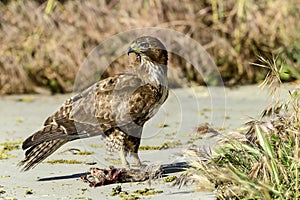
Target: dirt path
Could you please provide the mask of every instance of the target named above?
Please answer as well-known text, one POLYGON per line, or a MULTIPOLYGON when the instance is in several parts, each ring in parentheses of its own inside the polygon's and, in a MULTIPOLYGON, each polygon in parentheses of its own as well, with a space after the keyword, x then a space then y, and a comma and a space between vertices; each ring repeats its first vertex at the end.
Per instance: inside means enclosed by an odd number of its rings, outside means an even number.
MULTIPOLYGON (((166 183, 161 179, 151 181, 151 186, 149 182, 137 183, 115 184, 90 189, 87 184, 79 180, 80 175, 85 172, 91 167, 106 167, 110 165, 119 166, 118 155, 109 155, 105 152, 104 143, 101 137, 97 137, 79 141, 72 142, 64 146, 44 162, 31 171, 24 173, 20 172, 16 165, 24 156, 23 150, 16 148, 6 152, 11 158, 0 160, 0 198, 6 199, 12 198, 23 199, 27 198, 34 199, 121 199, 117 196, 109 196, 113 188, 120 184, 123 190, 131 193, 136 190, 152 187, 157 191, 162 191, 162 193, 143 197, 140 199, 215 199, 212 192, 194 192, 195 185, 191 185, 180 188, 171 186, 171 183, 166 183), (81 164, 51 164, 46 162, 59 159, 81 161, 81 164), (74 155, 65 149, 75 148, 83 152, 91 152, 91 155, 74 155), (96 162, 96 165, 88 165, 96 162)), ((199 87, 192 89, 175 89, 171 91, 169 98, 160 111, 147 125, 144 130, 142 144, 145 149, 166 144, 168 148, 160 150, 146 150, 140 151, 140 157, 144 163, 151 163, 164 164, 185 161, 185 157, 182 151, 192 144, 201 145, 199 144, 213 145, 214 140, 202 140, 194 134, 198 124, 208 123, 225 133, 230 130, 236 131, 244 122, 249 120, 248 116, 255 117, 271 101, 266 92, 259 89, 255 86, 247 86, 236 89, 210 88, 199 87)), ((29 95, 20 96, 5 96, 0 98, 0 124, 1 142, 0 151, 3 147, 5 142, 19 142, 41 127, 43 120, 63 103, 70 95, 43 96, 29 95)))

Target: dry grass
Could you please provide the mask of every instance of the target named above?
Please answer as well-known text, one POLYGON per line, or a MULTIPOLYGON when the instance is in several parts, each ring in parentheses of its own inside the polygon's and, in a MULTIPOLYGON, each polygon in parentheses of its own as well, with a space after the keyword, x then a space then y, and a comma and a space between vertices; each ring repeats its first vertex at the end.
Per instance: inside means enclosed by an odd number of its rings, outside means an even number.
MULTIPOLYGON (((202 160, 195 155, 191 163, 195 168, 189 169, 183 179, 189 180, 191 173, 194 180, 199 180, 199 189, 203 189, 202 179, 211 184, 209 189, 217 191, 218 199, 299 199, 300 195, 300 176, 299 172, 300 168, 300 137, 299 133, 300 121, 300 92, 299 88, 289 92, 290 97, 287 101, 280 102, 275 98, 276 91, 281 84, 279 77, 282 67, 275 65, 276 59, 269 61, 261 56, 260 58, 265 64, 261 67, 267 67, 269 71, 262 85, 270 87, 270 94, 274 99, 274 104, 268 107, 262 112, 261 119, 251 121, 246 124, 250 127, 243 140, 226 137, 208 161, 202 160)), ((206 186, 210 185, 205 183, 206 186)))
POLYGON ((289 101, 282 104, 275 104, 269 117, 249 123, 250 128, 247 134, 247 140, 227 139, 225 143, 222 143, 209 160, 204 160, 194 155, 194 159, 190 161, 194 167, 188 170, 182 176, 178 184, 184 183, 188 181, 198 181, 198 190, 212 191, 216 191, 218 199, 299 199, 300 195, 299 191, 300 176, 299 172, 300 168, 300 148, 299 150, 300 138, 299 134, 300 118, 299 114, 300 108, 300 102, 299 100, 300 94, 299 90, 293 92, 289 101))
MULTIPOLYGON (((203 45, 212 56, 218 66, 224 80, 227 85, 239 83, 253 83, 260 77, 261 71, 249 63, 257 61, 257 54, 264 55, 271 53, 281 53, 281 59, 285 59, 287 71, 292 72, 288 79, 299 78, 299 68, 300 58, 299 54, 300 44, 297 44, 300 29, 298 21, 300 17, 300 6, 296 0, 280 1, 281 0, 237 1, 230 0, 226 1, 195 1, 189 0, 179 1, 149 1, 145 0, 137 1, 120 1, 116 0, 106 1, 91 0, 87 1, 57 1, 53 0, 45 1, 36 1, 9 0, 0 2, 0 11, 2 15, 0 21, 0 37, 1 41, 0 52, 0 94, 43 92, 42 88, 46 88, 54 92, 70 92, 78 69, 87 55, 93 48, 106 39, 115 34, 129 29, 145 27, 160 27, 174 29, 191 37, 203 45)), ((185 60, 175 55, 171 55, 170 66, 179 69, 189 80, 203 84, 203 79, 185 60)), ((114 67, 105 75, 109 75, 124 68, 124 58, 114 63, 114 67)))

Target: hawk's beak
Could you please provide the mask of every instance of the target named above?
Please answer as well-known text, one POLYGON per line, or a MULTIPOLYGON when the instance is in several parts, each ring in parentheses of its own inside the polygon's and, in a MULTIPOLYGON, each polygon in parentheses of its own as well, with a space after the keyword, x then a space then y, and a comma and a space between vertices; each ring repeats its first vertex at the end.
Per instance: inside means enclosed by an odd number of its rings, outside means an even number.
POLYGON ((127 54, 129 55, 129 54, 134 52, 134 51, 131 46, 128 48, 127 54))
POLYGON ((128 49, 127 54, 129 55, 131 53, 137 53, 141 52, 139 48, 137 47, 136 43, 135 43, 131 44, 131 45, 128 49))

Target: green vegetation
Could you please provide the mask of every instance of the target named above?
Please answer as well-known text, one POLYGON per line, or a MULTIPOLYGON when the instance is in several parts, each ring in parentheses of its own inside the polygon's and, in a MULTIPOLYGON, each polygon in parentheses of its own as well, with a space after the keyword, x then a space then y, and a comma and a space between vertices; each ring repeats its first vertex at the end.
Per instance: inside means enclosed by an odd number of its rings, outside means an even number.
POLYGON ((22 102, 29 103, 34 101, 36 99, 33 97, 27 96, 23 96, 25 97, 22 97, 18 99, 17 100, 17 101, 22 102))
POLYGON ((111 192, 110 196, 118 196, 124 200, 135 200, 140 199, 141 196, 155 195, 156 194, 163 193, 163 191, 159 190, 156 191, 154 188, 145 188, 142 190, 136 190, 130 193, 126 191, 123 191, 121 186, 120 185, 116 186, 118 187, 112 188, 112 192, 111 192))
MULTIPOLYGON (((187 35, 204 46, 217 65, 224 81, 228 85, 260 82, 267 72, 250 64, 258 62, 257 55, 267 57, 274 53, 279 55, 278 62, 283 63, 284 72, 280 77, 285 81, 299 80, 300 46, 300 26, 297 20, 300 18, 300 5, 297 0, 260 0, 256 1, 232 0, 210 0, 198 1, 188 0, 183 3, 179 0, 158 2, 143 0, 137 3, 133 0, 125 1, 102 1, 94 0, 88 1, 50 0, 46 2, 37 0, 30 1, 14 0, 0 1, 0 11, 4 17, 0 18, 0 36, 2 43, 0 47, 0 94, 25 93, 70 92, 77 72, 84 60, 91 50, 107 38, 125 30, 144 27, 157 27, 174 29, 187 35)), ((189 80, 200 84, 204 84, 203 78, 193 67, 178 55, 170 54, 170 65, 189 80)), ((127 63, 127 57, 122 57, 111 64, 111 68, 104 72, 103 77, 111 75, 123 70, 127 63)), ((213 85, 217 84, 216 80, 207 72, 206 83, 213 85)), ((175 77, 170 77, 170 82, 179 82, 175 77)), ((194 55, 193 49, 190 49, 190 57, 194 55)), ((111 56, 116 52, 110 52, 111 56)), ((182 53, 180 48, 178 53, 182 53)))
POLYGON ((117 187, 113 188, 112 189, 112 193, 111 191, 110 196, 115 196, 121 193, 122 192, 122 188, 119 184, 117 187))
POLYGON ((177 141, 172 141, 164 142, 162 145, 158 146, 151 146, 147 145, 145 146, 141 146, 140 145, 139 150, 160 150, 164 149, 173 148, 180 146, 182 144, 179 140, 177 141))
POLYGON ((141 151, 146 150, 160 150, 164 148, 163 146, 151 146, 147 145, 145 146, 141 146, 140 145, 139 150, 143 150, 141 151))
POLYGON ((11 142, 4 142, 0 143, 0 146, 3 146, 3 150, 6 151, 11 151, 19 149, 20 145, 22 142, 20 141, 15 141, 11 142))
POLYGON ((165 182, 172 182, 176 180, 178 178, 175 176, 170 176, 166 177, 162 180, 165 182))
POLYGON ((86 162, 75 160, 68 160, 62 159, 59 159, 55 160, 49 160, 44 162, 44 163, 55 164, 86 164, 86 162))
MULTIPOLYGON (((187 174, 199 174, 199 189, 203 187, 203 177, 207 179, 212 185, 210 189, 214 191, 216 187, 218 199, 300 199, 300 137, 299 133, 300 121, 300 95, 299 88, 293 91, 289 91, 290 97, 287 101, 282 102, 278 101, 272 105, 267 107, 262 113, 261 119, 255 120, 248 123, 250 127, 245 135, 247 139, 234 139, 225 138, 222 144, 216 150, 209 161, 201 161, 196 156, 192 163, 195 169, 189 169, 187 174)), ((281 82, 280 73, 282 68, 275 64, 276 59, 269 61, 262 58, 261 59, 269 70, 268 75, 262 85, 270 87, 270 94, 275 97, 281 82)))
POLYGON ((16 157, 8 152, 19 149, 19 147, 21 143, 21 142, 17 141, 19 142, 6 142, 0 143, 0 146, 2 146, 2 149, 0 151, 0 160, 11 158, 12 158, 16 157))
POLYGON ((161 190, 156 190, 153 188, 145 188, 142 190, 137 190, 133 191, 133 194, 139 196, 145 196, 152 195, 162 193, 164 192, 161 190))
POLYGON ((75 154, 78 155, 90 155, 94 154, 94 152, 86 151, 79 151, 75 154))

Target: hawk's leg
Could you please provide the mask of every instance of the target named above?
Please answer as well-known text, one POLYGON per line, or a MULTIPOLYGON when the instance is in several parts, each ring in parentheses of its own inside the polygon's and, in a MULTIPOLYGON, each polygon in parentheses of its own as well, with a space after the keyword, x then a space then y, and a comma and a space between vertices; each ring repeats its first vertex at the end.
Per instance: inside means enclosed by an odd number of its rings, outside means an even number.
POLYGON ((141 162, 139 157, 138 154, 139 153, 131 152, 132 157, 133 156, 135 164, 140 167, 141 166, 141 162))
POLYGON ((127 151, 123 148, 125 147, 122 147, 119 153, 120 155, 121 162, 123 167, 128 169, 129 168, 130 168, 128 161, 126 159, 127 151))
MULTIPOLYGON (((128 153, 128 151, 123 148, 121 148, 120 152, 119 152, 122 165, 124 168, 128 168, 129 170, 130 166, 129 163, 126 158, 126 157, 128 153)), ((142 165, 140 159, 138 155, 138 153, 132 152, 129 153, 133 156, 133 158, 135 163, 139 168, 142 165)))

